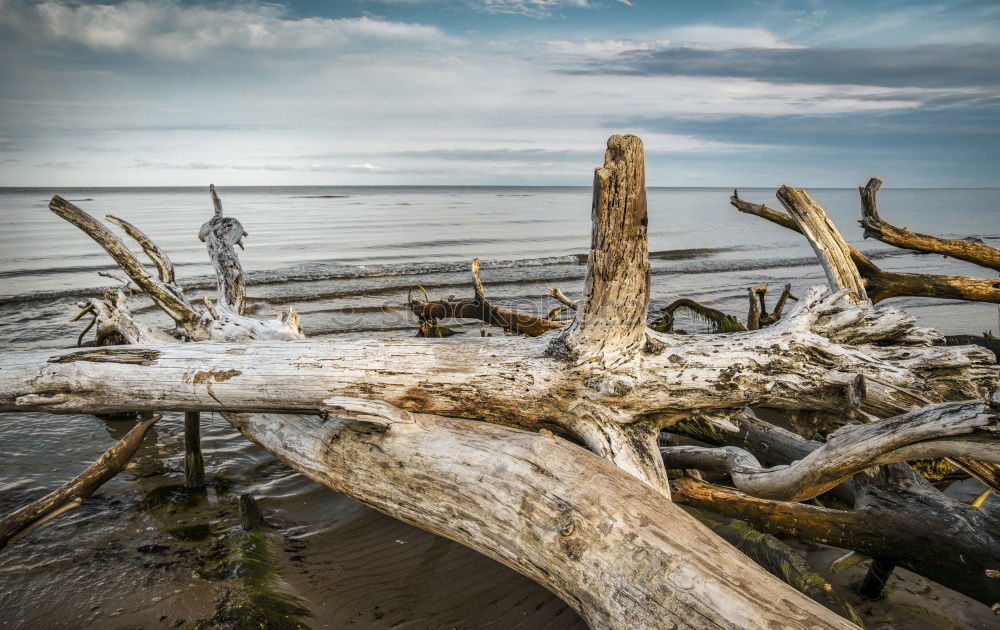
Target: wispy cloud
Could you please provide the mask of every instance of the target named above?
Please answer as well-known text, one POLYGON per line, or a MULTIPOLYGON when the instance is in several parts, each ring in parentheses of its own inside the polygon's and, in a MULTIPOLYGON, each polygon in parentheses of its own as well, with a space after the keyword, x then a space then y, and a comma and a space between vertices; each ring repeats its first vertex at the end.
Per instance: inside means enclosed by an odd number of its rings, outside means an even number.
POLYGON ((226 49, 275 52, 341 48, 360 45, 391 46, 401 43, 444 43, 453 40, 435 26, 400 22, 366 16, 334 19, 318 17, 290 18, 280 5, 250 3, 208 6, 186 5, 174 0, 130 0, 117 4, 81 4, 59 0, 48 0, 37 4, 21 4, 4 13, 0 20, 17 29, 53 40, 79 44, 96 51, 137 52, 167 59, 197 60, 213 50, 226 49))
POLYGON ((967 86, 984 88, 1000 85, 1000 45, 922 45, 895 48, 745 48, 730 50, 697 50, 670 46, 646 49, 640 47, 609 57, 593 56, 597 61, 590 69, 595 72, 616 72, 645 75, 682 75, 738 77, 790 83, 813 83, 938 88, 967 86))

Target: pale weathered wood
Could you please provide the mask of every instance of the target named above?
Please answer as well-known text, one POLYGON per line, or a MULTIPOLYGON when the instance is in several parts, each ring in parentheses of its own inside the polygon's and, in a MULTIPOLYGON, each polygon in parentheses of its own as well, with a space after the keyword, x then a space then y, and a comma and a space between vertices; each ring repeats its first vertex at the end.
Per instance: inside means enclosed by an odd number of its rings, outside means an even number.
POLYGON ((721 335, 695 335, 672 338, 648 331, 649 336, 664 345, 658 352, 644 355, 637 377, 600 377, 588 382, 546 352, 548 338, 465 337, 426 341, 413 338, 340 338, 330 341, 258 342, 251 349, 238 343, 205 343, 74 350, 13 351, 0 356, 0 410, 76 412, 171 409, 181 411, 318 411, 330 395, 376 397, 407 409, 539 428, 548 423, 563 424, 580 401, 600 405, 625 419, 655 411, 740 408, 753 403, 780 408, 840 411, 855 406, 858 375, 863 378, 865 395, 856 408, 883 418, 943 400, 983 399, 996 390, 1000 375, 993 354, 981 347, 922 345, 933 339, 895 308, 844 304, 838 295, 826 296, 822 290, 809 292, 787 318, 759 331, 721 335))
POLYGON ((604 369, 614 369, 631 363, 638 357, 643 345, 649 293, 649 271, 644 160, 642 143, 639 137, 614 135, 609 139, 603 167, 595 169, 592 214, 593 225, 591 250, 588 260, 585 294, 576 311, 576 317, 560 337, 559 344, 569 350, 576 364, 594 364, 604 369))
POLYGON ((730 547, 656 491, 605 460, 550 434, 527 432, 487 423, 408 413, 370 401, 339 398, 329 400, 331 411, 353 417, 229 415, 230 421, 249 438, 313 480, 397 518, 465 544, 540 582, 578 611, 593 628, 847 628, 855 626, 778 581, 730 547))
POLYGON ((50 202, 49 207, 54 213, 81 229, 98 243, 115 261, 155 304, 182 326, 186 328, 194 327, 200 316, 187 301, 177 295, 162 282, 154 278, 121 240, 86 212, 56 194, 50 202))
POLYGON ((879 214, 877 202, 877 195, 883 183, 879 178, 871 178, 865 187, 859 187, 862 206, 862 218, 859 222, 864 229, 865 238, 871 237, 896 247, 929 253, 940 254, 969 262, 998 271, 1000 271, 1000 249, 983 243, 970 240, 947 239, 915 232, 895 226, 883 220, 879 214))
POLYGON ((141 421, 82 473, 59 488, 0 519, 0 550, 10 542, 63 513, 78 506, 104 484, 125 469, 147 433, 160 416, 152 416, 141 421))
POLYGON ((108 214, 105 219, 119 226, 129 236, 138 243, 157 268, 160 281, 172 285, 175 281, 175 269, 167 254, 151 239, 147 235, 132 224, 115 216, 108 214))
POLYGON ((214 205, 214 217, 202 225, 198 235, 199 239, 205 243, 216 273, 218 288, 217 307, 222 307, 237 315, 243 315, 245 307, 245 284, 242 267, 235 251, 235 246, 243 247, 242 238, 248 235, 239 221, 231 217, 224 217, 222 204, 213 185, 210 185, 210 192, 214 205))
POLYGON ((867 295, 863 281, 856 266, 852 262, 849 246, 840 234, 824 210, 805 190, 783 186, 778 189, 776 196, 795 221, 815 252, 826 273, 831 289, 848 289, 855 300, 867 300, 867 295))
POLYGON ((708 448, 689 446, 678 446, 661 449, 667 468, 708 470, 729 473, 738 489, 757 498, 797 501, 817 496, 864 470, 876 465, 937 457, 960 455, 1000 464, 1000 419, 988 405, 976 402, 931 405, 890 419, 864 425, 847 425, 831 433, 823 445, 791 464, 764 468, 750 452, 739 447, 708 448))

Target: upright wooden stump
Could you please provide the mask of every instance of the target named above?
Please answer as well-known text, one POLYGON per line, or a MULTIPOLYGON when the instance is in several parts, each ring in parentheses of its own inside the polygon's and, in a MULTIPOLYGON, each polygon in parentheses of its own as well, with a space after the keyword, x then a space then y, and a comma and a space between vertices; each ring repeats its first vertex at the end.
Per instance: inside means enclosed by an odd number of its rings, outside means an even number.
POLYGON ((858 593, 866 599, 872 600, 881 598, 885 587, 896 565, 890 561, 875 558, 872 561, 864 578, 858 588, 858 593))
POLYGON ((204 461, 200 446, 200 412, 185 412, 184 425, 185 451, 185 486, 190 489, 199 489, 203 487, 205 482, 204 461))

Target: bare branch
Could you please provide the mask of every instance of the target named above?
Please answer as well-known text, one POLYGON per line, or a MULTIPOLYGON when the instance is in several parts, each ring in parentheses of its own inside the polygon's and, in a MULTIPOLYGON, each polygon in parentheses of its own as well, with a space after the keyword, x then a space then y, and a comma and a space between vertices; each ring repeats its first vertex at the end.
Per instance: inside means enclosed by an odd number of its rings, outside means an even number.
POLYGON ((876 465, 936 457, 961 455, 1000 464, 1000 419, 983 403, 946 403, 930 406, 877 423, 845 426, 830 434, 826 443, 793 464, 764 469, 750 452, 736 447, 710 448, 679 446, 661 449, 667 468, 710 470, 730 473, 737 488, 753 496, 770 499, 797 501, 815 497, 865 469, 876 465))
POLYGON ((184 299, 179 297, 163 282, 153 278, 149 272, 120 239, 86 212, 55 194, 48 207, 56 214, 82 230, 102 247, 131 279, 155 304, 186 329, 195 327, 200 316, 184 299))
POLYGON ((973 263, 1000 272, 1000 249, 983 243, 969 240, 949 239, 913 232, 907 229, 897 227, 885 221, 880 217, 877 204, 877 195, 883 183, 879 178, 871 178, 865 187, 859 187, 862 206, 862 218, 859 222, 864 229, 865 237, 871 237, 896 247, 929 253, 940 254, 973 263))
POLYGON ((0 550, 13 540, 27 533, 59 515, 78 506, 105 483, 124 470, 143 440, 147 432, 160 417, 157 415, 141 421, 85 471, 56 490, 33 502, 13 512, 0 520, 0 550))
POLYGON ((157 268, 160 281, 169 284, 175 283, 175 271, 172 263, 167 255, 152 239, 132 224, 124 220, 109 214, 105 216, 107 220, 119 226, 134 240, 141 246, 143 250, 157 268))

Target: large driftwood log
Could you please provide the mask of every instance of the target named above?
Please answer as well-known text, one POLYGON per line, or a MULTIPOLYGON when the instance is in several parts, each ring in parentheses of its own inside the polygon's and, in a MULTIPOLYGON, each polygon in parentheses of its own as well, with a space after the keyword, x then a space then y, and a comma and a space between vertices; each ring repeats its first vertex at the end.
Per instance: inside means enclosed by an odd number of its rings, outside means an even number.
POLYGON ((580 613, 593 628, 845 628, 854 626, 779 582, 717 538, 666 498, 609 462, 549 433, 532 433, 482 422, 409 413, 377 402, 339 398, 331 401, 331 410, 346 415, 359 414, 355 419, 258 415, 232 415, 230 419, 243 434, 311 478, 388 514, 472 547, 545 585, 580 613))
POLYGON ((439 340, 346 338, 331 341, 259 342, 250 349, 241 344, 212 342, 158 346, 10 352, 0 357, 0 411, 28 410, 65 412, 173 409, 188 411, 320 411, 330 396, 377 397, 406 409, 536 428, 565 423, 581 402, 597 404, 629 418, 652 413, 698 409, 740 409, 752 403, 778 408, 841 411, 852 408, 881 417, 896 415, 933 402, 986 398, 997 387, 998 372, 993 353, 977 346, 925 345, 938 341, 936 333, 915 327, 913 319, 896 308, 849 305, 820 289, 810 291, 788 317, 758 332, 670 337, 647 331, 650 340, 660 344, 644 353, 635 377, 581 371, 548 354, 548 338, 452 338, 439 340))
MULTIPOLYGON (((593 247, 588 260, 587 289, 571 325, 540 337, 304 341, 294 316, 266 324, 240 314, 243 279, 234 247, 245 233, 236 220, 220 223, 222 210, 201 230, 219 277, 219 299, 184 327, 184 337, 201 343, 176 343, 177 338, 146 340, 131 330, 139 345, 81 350, 7 353, 0 358, 0 411, 35 410, 59 412, 129 410, 219 411, 246 435, 302 473, 380 510, 467 544, 529 575, 561 595, 596 627, 848 627, 847 623, 754 568, 670 503, 665 469, 655 444, 658 430, 698 410, 726 414, 752 403, 791 409, 844 410, 868 420, 896 415, 930 403, 991 396, 1000 378, 992 354, 979 347, 945 346, 939 334, 916 327, 913 319, 895 308, 877 307, 844 291, 811 290, 788 316, 761 331, 679 338, 655 333, 644 326, 649 292, 642 144, 636 137, 612 136, 603 166, 595 172, 593 247)), ((486 304, 485 292, 477 282, 475 301, 486 304)), ((80 220, 87 215, 74 206, 68 214, 80 220)), ((82 230, 98 232, 91 222, 79 220, 82 230)), ((130 277, 144 271, 123 265, 130 277)))

